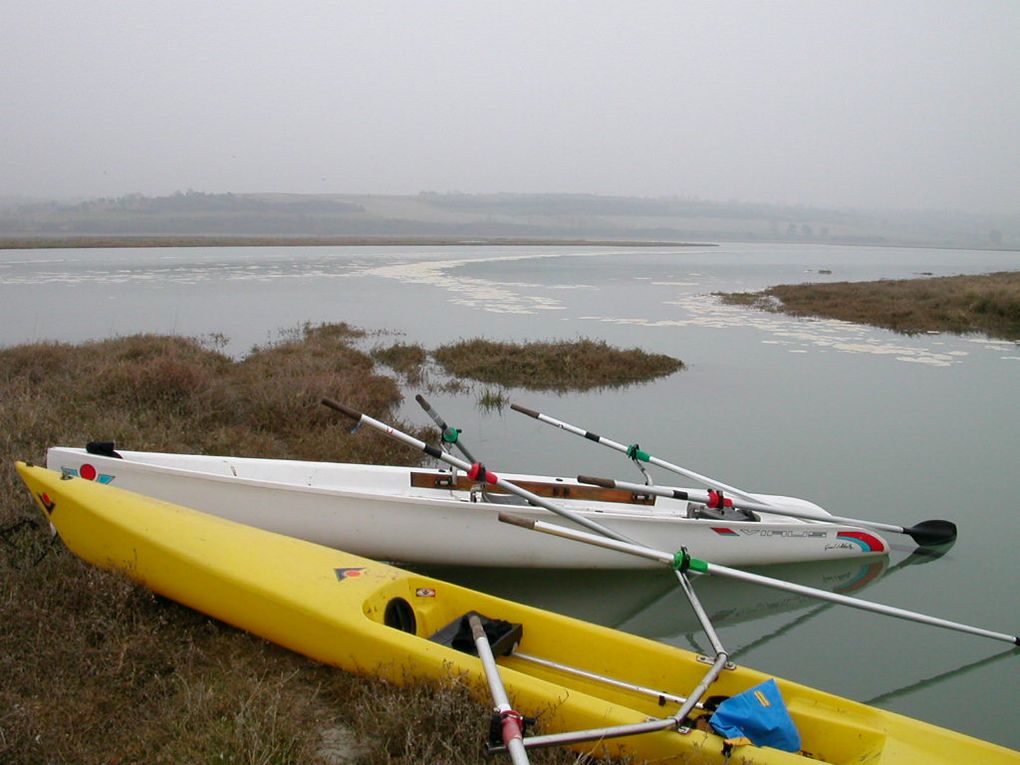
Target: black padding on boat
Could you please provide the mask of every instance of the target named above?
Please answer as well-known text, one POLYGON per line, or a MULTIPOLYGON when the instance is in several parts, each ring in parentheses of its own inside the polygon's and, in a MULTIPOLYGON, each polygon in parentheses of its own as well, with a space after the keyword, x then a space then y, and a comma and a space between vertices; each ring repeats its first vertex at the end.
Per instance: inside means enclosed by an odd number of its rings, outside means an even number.
POLYGON ((502 620, 490 618, 472 610, 455 620, 432 635, 429 640, 472 655, 478 655, 469 621, 470 616, 478 616, 481 622, 492 651, 495 656, 505 656, 511 654, 515 645, 520 642, 523 632, 523 625, 502 620))
POLYGON ((711 508, 706 505, 703 504, 692 507, 694 518, 716 521, 737 522, 759 521, 760 517, 752 511, 741 508, 729 507, 719 507, 711 508))
POLYGON ((121 455, 115 451, 115 441, 94 441, 86 444, 86 452, 94 455, 122 459, 121 455))
POLYGON ((707 710, 713 713, 722 702, 730 697, 727 695, 714 695, 704 699, 702 702, 702 706, 707 710))

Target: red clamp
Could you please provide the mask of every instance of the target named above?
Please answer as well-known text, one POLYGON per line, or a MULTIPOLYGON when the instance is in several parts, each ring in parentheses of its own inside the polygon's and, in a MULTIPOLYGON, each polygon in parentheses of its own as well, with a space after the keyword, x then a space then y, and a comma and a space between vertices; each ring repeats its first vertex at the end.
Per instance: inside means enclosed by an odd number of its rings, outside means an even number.
POLYGON ((708 493, 708 501, 706 504, 708 508, 713 509, 724 507, 732 507, 733 505, 732 500, 725 497, 721 491, 709 490, 708 493))
POLYGON ((525 725, 524 717, 519 713, 512 709, 504 710, 500 715, 502 730, 502 738, 505 746, 509 746, 509 742, 514 739, 522 739, 525 725))
POLYGON ((467 472, 468 478, 474 481, 487 482, 495 485, 499 479, 497 475, 489 471, 480 463, 475 462, 467 472))

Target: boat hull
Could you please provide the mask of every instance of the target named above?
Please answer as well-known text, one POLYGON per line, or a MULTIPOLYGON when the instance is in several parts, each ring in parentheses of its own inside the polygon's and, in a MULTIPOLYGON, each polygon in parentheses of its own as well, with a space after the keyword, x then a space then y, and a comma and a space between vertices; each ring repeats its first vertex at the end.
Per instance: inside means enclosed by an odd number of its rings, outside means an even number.
MULTIPOLYGON (((523 656, 532 656, 670 694, 684 695, 704 677, 708 666, 690 652, 462 588, 340 551, 272 533, 129 492, 18 463, 18 469, 29 490, 66 545, 82 559, 104 568, 121 571, 155 592, 310 657, 355 673, 375 675, 400 684, 415 679, 466 676, 480 689, 485 686, 479 659, 428 638, 472 610, 524 626, 515 653, 500 659, 502 679, 516 708, 526 715, 540 714, 545 731, 575 730, 634 723, 676 712, 677 702, 537 664, 523 656), (408 611, 397 621, 388 615, 399 600, 408 611)), ((1019 752, 783 680, 778 684, 810 758, 769 748, 736 746, 733 760, 751 765, 922 763, 1019 763, 1019 752)), ((721 738, 699 729, 684 734, 671 730, 581 745, 586 750, 643 761, 724 763, 721 738)), ((731 696, 759 684, 768 677, 749 668, 725 669, 709 692, 731 696)))
MULTIPOLYGON (((48 451, 47 464, 50 468, 163 499, 254 526, 377 559, 402 562, 478 566, 564 568, 652 568, 658 564, 628 555, 510 528, 498 521, 498 511, 510 509, 522 517, 580 528, 542 508, 486 502, 478 492, 437 487, 450 480, 450 472, 400 467, 120 451, 121 459, 92 454, 80 449, 54 447, 48 451)), ((599 492, 567 479, 506 475, 506 480, 549 484, 562 489, 550 498, 636 541, 676 550, 685 545, 694 556, 723 565, 760 565, 886 554, 890 547, 877 533, 825 521, 825 510, 802 500, 757 495, 763 500, 774 499, 818 515, 819 523, 770 515, 759 521, 689 519, 687 501, 645 497, 646 504, 571 499, 582 491, 599 492)), ((514 499, 508 496, 484 495, 496 500, 514 499)))

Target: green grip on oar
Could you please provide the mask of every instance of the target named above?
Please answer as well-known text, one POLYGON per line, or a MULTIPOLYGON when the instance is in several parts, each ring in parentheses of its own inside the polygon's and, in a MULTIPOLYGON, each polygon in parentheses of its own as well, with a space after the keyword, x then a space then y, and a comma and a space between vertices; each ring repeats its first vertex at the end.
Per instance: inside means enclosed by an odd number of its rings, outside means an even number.
POLYGON ((687 552, 686 548, 683 548, 675 553, 672 565, 673 569, 681 573, 685 573, 689 570, 693 570, 697 573, 707 573, 709 569, 709 564, 705 561, 694 558, 687 552))
POLYGON ((629 458, 639 460, 645 462, 649 462, 651 458, 650 454, 640 449, 639 444, 632 444, 627 449, 626 453, 629 458))
POLYGON ((457 443, 461 430, 456 428, 448 428, 442 432, 441 438, 444 443, 454 444, 457 443))

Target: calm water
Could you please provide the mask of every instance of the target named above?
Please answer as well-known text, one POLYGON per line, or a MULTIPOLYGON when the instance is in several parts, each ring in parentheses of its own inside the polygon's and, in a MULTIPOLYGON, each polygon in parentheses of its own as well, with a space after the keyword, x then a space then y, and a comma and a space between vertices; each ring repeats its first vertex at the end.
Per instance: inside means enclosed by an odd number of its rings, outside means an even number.
MULTIPOLYGON (((222 332, 236 355, 306 321, 340 321, 400 335, 370 338, 370 343, 421 342, 429 348, 461 338, 540 339, 591 337, 681 357, 689 369, 664 380, 620 390, 565 396, 510 390, 510 399, 749 490, 795 495, 818 502, 834 513, 909 524, 933 517, 954 520, 962 533, 956 545, 939 560, 910 558, 908 538, 886 564, 780 567, 766 573, 1004 632, 1020 632, 1020 592, 1015 550, 1020 532, 1020 346, 978 338, 929 335, 912 338, 835 322, 797 320, 718 305, 711 292, 757 289, 774 283, 976 273, 1020 268, 1018 253, 735 244, 703 249, 547 248, 253 248, 11 251, 0 253, 0 345, 39 340, 73 341, 146 331, 196 336, 222 332)), ((1020 654, 999 643, 705 577, 696 585, 723 641, 738 662, 1020 749, 1014 709, 1020 685, 1020 654)), ((688 648, 707 646, 668 574, 502 572, 446 570, 448 578, 688 648)), ((465 442, 495 470, 564 474, 588 473, 641 480, 620 455, 512 412, 484 412, 475 405, 478 390, 458 396, 427 393, 435 408, 464 430, 465 442)), ((427 423, 409 395, 406 417, 427 423)))

